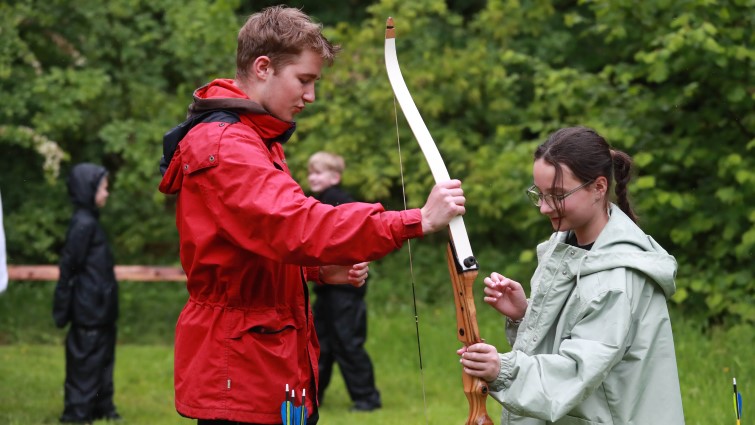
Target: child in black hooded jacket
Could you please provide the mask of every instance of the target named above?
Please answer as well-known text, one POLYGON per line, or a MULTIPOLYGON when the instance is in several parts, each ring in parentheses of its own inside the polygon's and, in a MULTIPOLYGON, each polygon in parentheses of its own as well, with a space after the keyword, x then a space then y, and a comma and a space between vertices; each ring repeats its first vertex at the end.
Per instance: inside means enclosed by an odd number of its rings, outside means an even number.
POLYGON ((116 334, 116 321, 118 314, 118 285, 115 277, 113 256, 104 231, 99 222, 99 209, 105 206, 108 195, 108 173, 104 167, 88 163, 81 163, 72 168, 68 181, 68 192, 75 209, 66 236, 65 245, 60 258, 60 275, 55 289, 53 311, 56 326, 61 328, 71 322, 65 342, 66 368, 64 409, 60 421, 66 423, 88 423, 97 419, 120 419, 113 402, 113 380, 116 334))

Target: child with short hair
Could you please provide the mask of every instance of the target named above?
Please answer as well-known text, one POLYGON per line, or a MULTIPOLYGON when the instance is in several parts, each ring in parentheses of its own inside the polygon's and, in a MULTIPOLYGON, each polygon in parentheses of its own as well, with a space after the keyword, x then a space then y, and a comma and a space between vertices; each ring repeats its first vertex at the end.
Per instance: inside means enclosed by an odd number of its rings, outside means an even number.
POLYGON ((340 156, 329 152, 321 151, 310 156, 308 163, 308 181, 311 191, 315 194, 317 199, 331 205, 337 205, 347 202, 353 202, 351 196, 342 189, 340 185, 343 172, 345 169, 345 160, 340 156), (322 196, 327 192, 331 192, 339 195, 333 195, 332 202, 323 201, 322 196))
MULTIPOLYGON (((375 385, 373 364, 364 346, 367 338, 367 306, 365 300, 368 284, 358 287, 343 285, 316 285, 313 290, 316 295, 313 310, 317 335, 320 345, 318 397, 321 403, 332 376, 334 362, 338 364, 349 395, 353 403, 352 410, 366 412, 381 408, 381 396, 375 385)), ((341 186, 341 179, 345 166, 345 161, 341 156, 328 152, 320 151, 310 157, 308 163, 308 182, 311 190, 320 202, 336 206, 355 201, 341 186)))

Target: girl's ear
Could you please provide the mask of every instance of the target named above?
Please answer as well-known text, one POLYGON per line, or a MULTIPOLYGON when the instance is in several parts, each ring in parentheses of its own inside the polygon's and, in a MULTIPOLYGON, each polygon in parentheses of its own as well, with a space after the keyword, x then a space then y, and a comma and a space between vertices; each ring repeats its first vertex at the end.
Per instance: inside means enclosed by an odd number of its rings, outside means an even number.
POLYGON ((608 187, 608 183, 606 177, 602 176, 598 176, 593 184, 595 186, 595 190, 599 193, 601 197, 605 196, 609 189, 608 187))

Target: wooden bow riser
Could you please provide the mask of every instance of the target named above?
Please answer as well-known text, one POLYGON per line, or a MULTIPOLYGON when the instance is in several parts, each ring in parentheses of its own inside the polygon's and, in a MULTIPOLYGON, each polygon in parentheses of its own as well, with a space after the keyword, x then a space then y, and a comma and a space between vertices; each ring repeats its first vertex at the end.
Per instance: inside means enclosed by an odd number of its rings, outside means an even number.
MULTIPOLYGON (((476 308, 474 303, 473 286, 479 270, 471 270, 461 273, 457 271, 456 259, 450 243, 447 248, 447 261, 453 288, 457 322, 457 339, 466 346, 483 341, 480 337, 476 316, 476 308)), ((486 382, 482 379, 470 376, 462 370, 463 389, 469 403, 469 413, 466 425, 492 425, 493 423, 486 411, 486 402, 489 390, 486 382)))
MULTIPOLYGON (((449 224, 450 243, 448 249, 448 264, 454 292, 454 296, 457 313, 457 338, 466 346, 481 341, 477 324, 475 307, 472 288, 478 273, 478 267, 472 251, 462 217, 457 215, 449 224), (460 262, 457 257, 462 257, 460 262)), ((386 22, 385 55, 387 72, 395 97, 401 108, 429 165, 436 183, 449 180, 450 177, 440 154, 407 88, 399 67, 395 46, 396 34, 393 19, 389 17, 386 22)), ((488 385, 482 380, 468 375, 462 371, 463 388, 469 403, 470 410, 466 425, 492 425, 492 421, 487 414, 485 404, 488 393, 488 385)))

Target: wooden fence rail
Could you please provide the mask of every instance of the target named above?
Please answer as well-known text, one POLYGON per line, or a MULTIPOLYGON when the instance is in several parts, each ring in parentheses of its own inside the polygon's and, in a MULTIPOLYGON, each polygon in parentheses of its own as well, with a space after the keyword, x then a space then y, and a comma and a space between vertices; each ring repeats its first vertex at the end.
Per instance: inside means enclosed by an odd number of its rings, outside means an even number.
MULTIPOLYGON (((168 281, 186 281, 186 276, 181 267, 159 266, 129 265, 117 265, 115 268, 116 279, 120 281, 141 281, 145 282, 168 281)), ((8 276, 10 281, 57 281, 59 276, 59 269, 57 265, 8 265, 8 276)))

